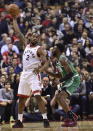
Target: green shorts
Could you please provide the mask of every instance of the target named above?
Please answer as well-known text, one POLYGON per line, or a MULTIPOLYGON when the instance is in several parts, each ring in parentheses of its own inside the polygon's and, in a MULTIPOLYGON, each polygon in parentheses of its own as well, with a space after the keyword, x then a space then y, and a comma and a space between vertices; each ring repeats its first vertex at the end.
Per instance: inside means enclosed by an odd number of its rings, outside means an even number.
POLYGON ((74 93, 79 86, 80 84, 80 76, 79 75, 75 75, 74 77, 73 75, 73 78, 67 82, 65 82, 63 86, 59 88, 64 89, 65 89, 66 92, 70 95, 72 95, 73 91, 74 93))

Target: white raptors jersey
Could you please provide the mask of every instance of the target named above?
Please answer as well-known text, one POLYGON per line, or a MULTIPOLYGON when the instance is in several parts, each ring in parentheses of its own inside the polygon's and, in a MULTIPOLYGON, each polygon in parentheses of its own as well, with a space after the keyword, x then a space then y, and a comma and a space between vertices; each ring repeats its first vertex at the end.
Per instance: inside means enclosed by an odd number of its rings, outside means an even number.
POLYGON ((23 70, 32 70, 30 69, 34 70, 32 69, 36 68, 41 65, 41 63, 38 56, 37 55, 37 51, 40 46, 32 47, 29 46, 31 45, 27 45, 24 51, 23 56, 23 70))

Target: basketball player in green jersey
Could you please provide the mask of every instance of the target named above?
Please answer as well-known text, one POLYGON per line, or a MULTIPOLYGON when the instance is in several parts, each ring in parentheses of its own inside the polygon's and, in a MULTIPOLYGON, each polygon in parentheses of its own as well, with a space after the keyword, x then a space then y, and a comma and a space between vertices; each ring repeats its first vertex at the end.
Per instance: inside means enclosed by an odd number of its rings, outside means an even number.
POLYGON ((47 70, 46 72, 50 75, 54 77, 59 78, 61 83, 60 84, 58 91, 58 97, 54 98, 52 99, 56 99, 57 98, 57 101, 62 107, 66 113, 67 114, 67 118, 64 122, 63 126, 70 127, 76 126, 77 122, 77 117, 78 119, 77 115, 76 115, 71 111, 69 106, 66 101, 66 100, 68 97, 68 96, 72 95, 73 92, 79 87, 80 83, 80 77, 77 71, 71 62, 71 60, 70 62, 66 56, 62 54, 64 51, 64 46, 62 44, 58 44, 53 48, 52 55, 52 59, 54 63, 54 60, 56 64, 54 65, 56 68, 57 69, 57 73, 54 73, 47 70))

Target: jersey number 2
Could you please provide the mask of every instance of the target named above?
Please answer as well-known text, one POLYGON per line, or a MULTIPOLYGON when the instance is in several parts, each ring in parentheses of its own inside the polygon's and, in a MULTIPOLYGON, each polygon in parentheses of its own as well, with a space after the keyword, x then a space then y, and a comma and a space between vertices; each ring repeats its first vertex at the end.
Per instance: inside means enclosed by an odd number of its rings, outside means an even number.
MULTIPOLYGON (((27 62, 28 61, 29 61, 30 56, 28 54, 26 57, 27 62)), ((35 58, 35 56, 36 55, 32 54, 32 58, 35 58)))
POLYGON ((28 55, 27 54, 26 60, 28 61, 30 56, 28 55))

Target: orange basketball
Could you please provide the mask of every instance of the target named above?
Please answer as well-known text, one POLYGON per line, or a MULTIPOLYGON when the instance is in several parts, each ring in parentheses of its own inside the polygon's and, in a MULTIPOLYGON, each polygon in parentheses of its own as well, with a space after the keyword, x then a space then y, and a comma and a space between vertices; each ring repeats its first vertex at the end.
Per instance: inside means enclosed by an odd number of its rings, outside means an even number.
POLYGON ((19 7, 15 4, 10 4, 8 7, 8 11, 13 17, 17 17, 19 15, 20 11, 19 7))

